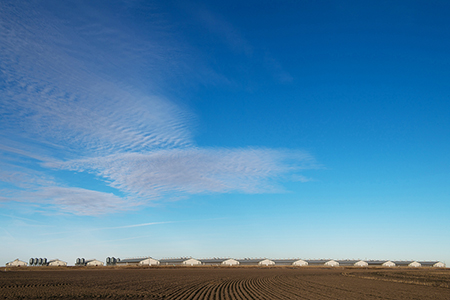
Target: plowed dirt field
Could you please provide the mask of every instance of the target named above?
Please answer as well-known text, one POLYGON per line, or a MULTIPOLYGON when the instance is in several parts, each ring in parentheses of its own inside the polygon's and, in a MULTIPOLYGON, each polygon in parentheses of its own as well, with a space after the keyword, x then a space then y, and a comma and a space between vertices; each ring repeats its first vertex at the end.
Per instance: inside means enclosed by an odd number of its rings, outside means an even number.
POLYGON ((450 299, 450 269, 389 269, 301 268, 110 268, 85 269, 66 268, 30 268, 0 269, 0 299, 46 299, 50 298, 67 299, 94 298, 127 299, 236 299, 446 299, 450 299))

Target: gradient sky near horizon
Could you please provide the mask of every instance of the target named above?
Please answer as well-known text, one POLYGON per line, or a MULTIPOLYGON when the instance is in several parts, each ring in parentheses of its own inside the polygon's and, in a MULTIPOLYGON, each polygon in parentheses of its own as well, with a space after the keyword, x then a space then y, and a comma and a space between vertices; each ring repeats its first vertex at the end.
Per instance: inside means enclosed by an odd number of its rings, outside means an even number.
POLYGON ((27 261, 31 257, 61 258, 73 266, 77 257, 92 258, 150 256, 157 258, 187 256, 197 257, 241 257, 421 260, 439 260, 450 264, 450 25, 448 1, 109 1, 6 1, 0 1, 0 245, 0 265, 17 258, 27 261))

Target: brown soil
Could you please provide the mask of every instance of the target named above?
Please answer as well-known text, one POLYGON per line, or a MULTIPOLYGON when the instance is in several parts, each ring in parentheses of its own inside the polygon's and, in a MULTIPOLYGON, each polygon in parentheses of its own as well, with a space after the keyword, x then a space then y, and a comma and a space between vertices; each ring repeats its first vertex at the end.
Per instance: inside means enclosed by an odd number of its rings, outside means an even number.
POLYGON ((314 268, 310 267, 302 268, 199 268, 113 268, 109 267, 97 268, 38 268, 0 268, 0 299, 46 299, 50 298, 67 299, 93 298, 132 299, 140 298, 163 299, 294 299, 450 299, 450 269, 404 269, 400 268, 392 269, 314 268))

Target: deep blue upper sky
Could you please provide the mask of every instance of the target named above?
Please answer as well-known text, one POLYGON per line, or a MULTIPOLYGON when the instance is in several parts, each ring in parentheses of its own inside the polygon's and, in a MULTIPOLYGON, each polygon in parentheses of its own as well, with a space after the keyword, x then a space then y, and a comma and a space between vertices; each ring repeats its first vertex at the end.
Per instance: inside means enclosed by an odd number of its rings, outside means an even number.
POLYGON ((107 256, 194 256, 344 258, 441 260, 449 263, 450 159, 450 38, 449 3, 445 1, 232 1, 221 2, 141 1, 3 1, 0 8, 0 240, 8 250, 0 255, 0 264, 19 257, 60 257, 72 263, 76 257, 91 256, 103 260, 107 256))

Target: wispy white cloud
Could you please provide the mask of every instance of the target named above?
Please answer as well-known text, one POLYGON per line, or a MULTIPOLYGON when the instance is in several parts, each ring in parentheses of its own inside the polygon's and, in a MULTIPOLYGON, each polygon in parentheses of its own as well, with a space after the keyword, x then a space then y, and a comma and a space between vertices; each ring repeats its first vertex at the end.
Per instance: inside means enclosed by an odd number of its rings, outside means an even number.
POLYGON ((65 212, 74 213, 81 215, 95 215, 114 212, 128 209, 133 206, 136 206, 142 203, 137 203, 130 199, 125 198, 125 199, 110 193, 101 192, 87 189, 71 187, 46 187, 31 193, 23 193, 24 199, 35 202, 46 203, 51 206, 55 206, 65 212))
POLYGON ((142 201, 131 197, 121 197, 111 193, 76 187, 59 186, 42 184, 37 187, 22 189, 5 189, 5 197, 1 198, 0 201, 14 201, 35 206, 35 210, 47 214, 52 214, 56 211, 79 215, 97 215, 110 213, 120 211, 125 211, 144 204, 142 201))
MULTIPOLYGON (((191 131, 194 117, 190 111, 165 97, 164 80, 171 73, 183 72, 193 67, 183 67, 183 51, 170 37, 165 26, 157 22, 149 24, 155 34, 144 39, 131 35, 123 23, 120 28, 109 22, 109 18, 93 7, 92 13, 76 15, 62 19, 37 2, 25 1, 19 4, 11 1, 0 4, 0 77, 5 86, 0 89, 0 139, 8 143, 0 147, 0 181, 15 187, 2 186, 1 201, 21 201, 57 207, 62 211, 85 215, 94 215, 129 209, 160 199, 175 199, 181 196, 202 193, 259 193, 281 191, 280 181, 284 180, 286 175, 315 166, 314 159, 305 152, 259 148, 229 149, 196 147, 191 131), (108 185, 116 189, 117 193, 94 190, 89 186, 76 186, 57 177, 55 170, 69 170, 95 174, 108 185), (143 77, 140 68, 146 69, 143 77)), ((224 37, 230 48, 245 55, 251 55, 252 48, 245 38, 230 24, 205 11, 202 18, 213 32, 224 37)), ((279 73, 284 73, 278 65, 279 73)))
POLYGON ((317 166, 313 158, 308 153, 267 149, 211 149, 188 148, 180 149, 163 150, 147 153, 130 153, 70 161, 58 163, 47 163, 49 167, 69 169, 76 171, 86 171, 93 172, 107 180, 114 187, 132 194, 152 199, 175 192, 192 194, 203 193, 222 193, 233 192, 258 193, 280 191, 275 181, 287 173, 317 166))
POLYGON ((28 218, 20 217, 10 214, 4 214, 0 213, 0 216, 8 217, 15 220, 31 222, 35 224, 30 225, 27 223, 22 223, 23 225, 28 226, 48 226, 43 222, 39 221, 28 218), (39 223, 39 225, 36 225, 36 223, 39 223))
MULTIPOLYGON (((1 145, 0 143, 0 152, 7 152, 22 156, 23 156, 35 159, 41 161, 46 161, 53 160, 49 157, 46 157, 40 154, 15 147, 11 147, 6 145, 1 145)), ((9 140, 6 142, 10 143, 14 141, 9 140)))
POLYGON ((144 235, 131 237, 118 239, 109 240, 105 240, 99 242, 101 243, 107 243, 121 241, 137 239, 141 239, 151 237, 156 235, 153 234, 151 235, 144 235))
MULTIPOLYGON (((1 46, 0 67, 7 86, 1 90, 2 101, 0 102, 1 124, 4 129, 27 129, 22 133, 29 136, 39 135, 43 141, 57 142, 61 146, 74 150, 92 153, 111 153, 131 150, 138 151, 161 147, 183 146, 191 144, 191 136, 187 126, 191 117, 188 111, 182 110, 170 101, 160 96, 148 95, 130 84, 136 76, 123 77, 128 64, 145 56, 147 61, 150 57, 155 57, 155 64, 150 64, 157 72, 168 58, 162 54, 172 46, 160 46, 156 49, 150 45, 158 45, 162 41, 147 41, 147 45, 138 46, 134 40, 127 39, 124 32, 112 29, 111 34, 97 33, 102 29, 96 28, 74 30, 52 15, 46 15, 50 20, 45 19, 34 10, 34 5, 28 3, 30 9, 24 10, 22 5, 13 9, 6 6, 1 10, 0 37, 1 46), (106 47, 99 47, 96 43, 96 33, 104 38, 103 43, 116 44, 117 39, 124 39, 118 44, 133 46, 112 50, 106 47), (109 70, 121 75, 104 74, 109 70), (103 55, 111 59, 103 62, 103 55), (127 56, 127 61, 120 61, 127 56)), ((155 77, 148 81, 148 85, 159 80, 155 77)))
POLYGON ((50 235, 64 234, 76 232, 78 233, 81 232, 85 233, 88 232, 98 231, 107 230, 124 229, 140 227, 144 227, 149 226, 166 224, 175 223, 171 221, 167 221, 165 222, 151 222, 147 223, 135 224, 120 226, 109 227, 95 228, 80 229, 69 231, 45 233, 42 234, 43 236, 50 235))
POLYGON ((21 190, 26 189, 32 189, 37 188, 43 186, 47 186, 56 185, 53 177, 48 175, 43 172, 34 170, 29 168, 14 164, 10 163, 6 163, 0 162, 0 181, 5 183, 14 184, 17 188, 21 190))
POLYGON ((291 180, 294 181, 302 182, 303 183, 313 181, 313 179, 312 179, 300 174, 294 174, 291 176, 291 180))

